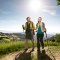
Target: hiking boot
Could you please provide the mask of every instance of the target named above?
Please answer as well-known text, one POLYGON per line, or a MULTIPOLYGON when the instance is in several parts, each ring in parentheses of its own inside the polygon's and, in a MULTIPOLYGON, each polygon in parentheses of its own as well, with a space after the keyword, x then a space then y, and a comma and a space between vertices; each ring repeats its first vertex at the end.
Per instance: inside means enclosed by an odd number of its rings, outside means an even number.
POLYGON ((37 51, 40 51, 40 48, 37 48, 37 51))
POLYGON ((32 51, 34 51, 34 48, 32 48, 32 51))
POLYGON ((25 48, 25 51, 29 50, 27 49, 29 48, 25 48))
POLYGON ((44 48, 41 50, 46 50, 44 48))
POLYGON ((42 53, 46 54, 45 53, 45 49, 42 49, 42 53))

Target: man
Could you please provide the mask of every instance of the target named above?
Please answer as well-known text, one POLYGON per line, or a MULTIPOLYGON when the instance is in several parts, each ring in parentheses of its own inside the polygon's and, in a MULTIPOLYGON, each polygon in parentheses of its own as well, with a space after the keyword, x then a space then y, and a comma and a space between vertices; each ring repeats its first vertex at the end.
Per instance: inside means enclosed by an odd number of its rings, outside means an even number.
POLYGON ((33 47, 32 45, 32 51, 34 51, 34 41, 33 37, 35 28, 34 24, 31 20, 30 17, 28 17, 26 18, 27 22, 26 21, 25 25, 22 25, 23 29, 24 31, 25 29, 26 37, 25 35, 26 39, 26 42, 25 47, 26 45, 25 50, 29 49, 28 48, 28 40, 31 40, 32 42, 33 47))

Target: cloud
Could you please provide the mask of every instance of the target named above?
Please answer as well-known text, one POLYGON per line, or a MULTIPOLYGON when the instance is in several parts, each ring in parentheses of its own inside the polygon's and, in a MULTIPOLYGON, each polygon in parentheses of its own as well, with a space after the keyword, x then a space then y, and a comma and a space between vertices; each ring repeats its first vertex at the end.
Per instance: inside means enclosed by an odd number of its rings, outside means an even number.
POLYGON ((56 16, 56 10, 49 9, 51 10, 47 9, 43 9, 42 11, 49 14, 53 16, 56 16))
POLYGON ((53 16, 56 16, 56 12, 57 6, 52 6, 48 5, 48 7, 46 4, 42 11, 49 14, 53 16))
POLYGON ((5 11, 0 9, 0 14, 9 14, 10 12, 9 11, 5 11))
POLYGON ((9 12, 3 11, 2 10, 2 14, 9 14, 9 12))
POLYGON ((54 16, 56 16, 56 12, 51 12, 50 14, 54 16))
MULTIPOLYGON (((52 5, 47 4, 49 5, 47 5, 43 2, 45 1, 40 1, 41 5, 39 8, 39 9, 36 10, 36 6, 34 6, 34 7, 29 9, 29 4, 30 2, 29 1, 25 1, 25 2, 20 3, 22 4, 18 3, 15 7, 17 9, 15 9, 18 13, 26 15, 36 15, 37 14, 38 15, 42 13, 44 13, 52 16, 56 16, 56 10, 55 10, 57 7, 58 6, 52 5)), ((33 5, 33 4, 32 3, 32 5, 33 5)), ((31 7, 32 7, 32 6, 31 5, 31 7)))

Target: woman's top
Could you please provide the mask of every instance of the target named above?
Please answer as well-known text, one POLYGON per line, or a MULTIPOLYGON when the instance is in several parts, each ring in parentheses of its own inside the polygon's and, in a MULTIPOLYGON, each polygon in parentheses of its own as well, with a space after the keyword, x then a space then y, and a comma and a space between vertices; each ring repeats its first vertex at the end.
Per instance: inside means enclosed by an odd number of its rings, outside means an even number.
POLYGON ((37 34, 44 34, 45 30, 46 31, 45 25, 42 21, 40 24, 38 22, 36 26, 37 30, 37 34))

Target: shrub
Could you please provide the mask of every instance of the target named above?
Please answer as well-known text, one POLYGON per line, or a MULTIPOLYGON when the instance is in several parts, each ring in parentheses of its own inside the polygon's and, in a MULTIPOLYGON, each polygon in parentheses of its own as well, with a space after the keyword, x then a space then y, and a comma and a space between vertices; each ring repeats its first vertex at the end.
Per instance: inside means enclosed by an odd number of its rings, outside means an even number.
POLYGON ((54 38, 56 42, 60 42, 60 34, 56 34, 54 37, 54 38))
POLYGON ((3 38, 3 41, 6 42, 10 42, 10 39, 3 38))

